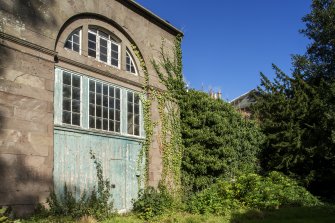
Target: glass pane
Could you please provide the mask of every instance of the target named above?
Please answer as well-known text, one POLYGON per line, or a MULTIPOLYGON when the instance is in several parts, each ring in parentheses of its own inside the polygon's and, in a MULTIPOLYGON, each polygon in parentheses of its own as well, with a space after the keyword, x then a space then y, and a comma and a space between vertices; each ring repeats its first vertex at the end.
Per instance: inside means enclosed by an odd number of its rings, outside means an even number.
POLYGON ((88 55, 95 58, 96 56, 96 51, 94 50, 88 49, 88 55))
POLYGON ((97 29, 90 27, 89 26, 89 31, 95 33, 97 33, 97 29))
POLYGON ((72 98, 78 100, 80 100, 80 88, 73 87, 72 90, 72 98))
POLYGON ((101 96, 103 95, 99 94, 96 94, 96 103, 97 105, 101 105, 102 101, 101 96))
POLYGON ((95 104, 95 93, 90 92, 89 95, 89 102, 93 104, 95 104))
POLYGON ((110 97, 114 97, 114 87, 109 87, 109 95, 110 97))
POLYGON ((93 104, 89 104, 89 115, 94 116, 95 116, 95 105, 93 104))
POLYGON ((63 111, 63 117, 62 115, 63 121, 62 122, 64 123, 71 124, 71 112, 63 111))
POLYGON ((108 86, 107 85, 103 85, 103 94, 108 96, 108 86))
POLYGON ((120 122, 115 122, 115 132, 120 132, 120 122))
POLYGON ((120 109, 120 100, 116 99, 115 102, 115 109, 121 110, 120 109))
POLYGON ((108 107, 108 96, 103 96, 103 106, 108 107))
POLYGON ((72 103, 72 112, 75 112, 80 113, 80 101, 77 100, 73 100, 72 103))
POLYGON ((72 41, 77 44, 79 45, 79 31, 77 34, 73 34, 73 38, 72 41))
POLYGON ((72 113, 72 124, 75 125, 80 126, 80 114, 76 113, 72 113))
POLYGON ((104 32, 99 30, 99 35, 103 37, 108 38, 108 34, 104 32))
POLYGON ((109 118, 110 120, 114 120, 114 110, 113 109, 109 109, 109 118))
POLYGON ((101 129, 101 123, 102 125, 101 121, 101 120, 102 119, 98 118, 96 120, 96 129, 101 129))
POLYGON ((140 99, 139 94, 134 94, 134 98, 135 96, 134 101, 135 104, 139 104, 140 99))
POLYGON ((132 92, 128 92, 127 94, 127 98, 128 102, 131 102, 132 104, 133 100, 133 93, 132 92))
POLYGON ((101 90, 102 87, 100 82, 99 84, 97 81, 96 86, 96 93, 101 93, 102 88, 101 90))
POLYGON ((71 87, 69 86, 63 85, 63 98, 71 98, 71 87))
POLYGON ((134 118, 134 124, 139 125, 139 115, 135 115, 134 118))
POLYGON ((91 41, 88 41, 88 48, 94 50, 95 52, 96 47, 96 43, 91 41))
POLYGON ((119 99, 120 99, 120 89, 116 88, 115 90, 116 98, 119 99))
POLYGON ((71 74, 67 73, 68 72, 63 72, 63 83, 69 85, 71 85, 71 74))
POLYGON ((112 65, 118 67, 118 60, 114 59, 112 59, 111 62, 112 65))
POLYGON ((114 121, 109 121, 109 131, 114 131, 114 121))
POLYGON ((133 104, 130 102, 129 101, 127 105, 128 113, 133 113, 133 104))
POLYGON ((107 55, 105 54, 100 54, 100 60, 104 62, 107 62, 107 55))
POLYGON ((130 73, 130 65, 128 64, 126 64, 126 71, 129 71, 130 73))
POLYGON ((102 110, 101 106, 96 106, 96 115, 97 117, 101 117, 102 115, 102 110))
POLYGON ((139 106, 140 105, 136 104, 134 106, 134 114, 137 114, 138 116, 139 112, 139 106))
POLYGON ((89 127, 91 128, 95 128, 95 117, 90 116, 89 119, 89 127))
POLYGON ((71 111, 71 100, 69 99, 65 99, 64 97, 63 102, 63 110, 71 111))
POLYGON ((108 130, 108 120, 107 119, 103 119, 103 130, 108 130))
POLYGON ((129 124, 128 125, 128 131, 127 129, 128 134, 133 134, 133 125, 129 124))
POLYGON ((115 119, 116 121, 120 121, 120 111, 119 110, 115 110, 115 119))
POLYGON ((112 52, 111 56, 112 58, 113 59, 118 60, 118 53, 116 52, 112 52))
POLYGON ((114 98, 109 98, 109 108, 114 108, 114 98))
POLYGON ((95 82, 90 80, 89 83, 89 91, 94 92, 95 92, 95 82))
POLYGON ((131 68, 130 72, 132 73, 136 73, 135 70, 134 66, 131 66, 131 68))
POLYGON ((96 35, 91 33, 88 33, 88 40, 89 40, 95 43, 96 41, 96 35))
POLYGON ((115 43, 110 44, 112 45, 112 51, 118 52, 118 48, 119 50, 118 45, 114 44, 115 43))
POLYGON ((80 49, 79 45, 74 43, 73 46, 73 51, 78 52, 80 51, 80 49))
POLYGON ((128 112, 127 121, 128 125, 132 125, 133 123, 133 115, 129 113, 128 112))
POLYGON ((108 108, 107 107, 103 107, 103 118, 109 119, 108 118, 108 108))
POLYGON ((128 64, 129 66, 130 62, 130 56, 129 58, 128 53, 126 59, 126 64, 128 64))
POLYGON ((68 40, 67 40, 64 47, 70 49, 72 49, 72 42, 71 42, 68 40))
POLYGON ((73 74, 72 79, 73 77, 72 82, 73 80, 72 85, 75 87, 80 87, 80 76, 74 75, 73 74))
POLYGON ((102 50, 105 50, 106 50, 105 52, 107 53, 107 44, 107 40, 100 38, 100 50, 101 50, 103 49, 101 48, 105 48, 102 50))
POLYGON ((140 136, 139 135, 139 125, 134 125, 134 135, 140 136))

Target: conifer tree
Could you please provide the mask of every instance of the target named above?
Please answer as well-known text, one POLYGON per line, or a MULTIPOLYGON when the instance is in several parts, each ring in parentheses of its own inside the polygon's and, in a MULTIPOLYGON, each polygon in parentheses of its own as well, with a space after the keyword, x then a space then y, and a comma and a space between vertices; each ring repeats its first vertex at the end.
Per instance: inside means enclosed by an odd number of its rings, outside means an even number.
POLYGON ((261 74, 261 85, 259 89, 259 94, 255 95, 257 102, 254 107, 255 116, 259 119, 263 131, 267 137, 263 149, 261 160, 265 170, 279 170, 300 180, 314 193, 329 198, 334 195, 335 189, 335 0, 313 0, 311 12, 303 18, 306 28, 300 32, 312 41, 307 47, 306 55, 297 55, 293 57, 293 73, 289 76, 283 73, 278 67, 274 66, 276 77, 274 81, 268 80, 265 75, 261 74))

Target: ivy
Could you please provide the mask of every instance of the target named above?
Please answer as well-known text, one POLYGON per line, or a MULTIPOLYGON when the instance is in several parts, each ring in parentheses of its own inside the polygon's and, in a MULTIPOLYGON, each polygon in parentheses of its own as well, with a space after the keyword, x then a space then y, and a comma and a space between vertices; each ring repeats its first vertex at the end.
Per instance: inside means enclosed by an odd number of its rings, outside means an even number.
POLYGON ((179 107, 180 95, 184 93, 185 91, 182 72, 182 65, 181 36, 177 36, 173 53, 173 59, 165 52, 163 39, 160 54, 160 61, 151 60, 151 62, 159 78, 160 82, 164 85, 166 89, 165 91, 157 90, 150 86, 150 82, 148 70, 142 56, 135 46, 133 48, 135 54, 140 61, 140 65, 144 74, 143 93, 142 102, 143 106, 145 137, 139 159, 138 165, 138 169, 142 169, 143 158, 146 160, 144 170, 146 173, 145 178, 141 180, 147 182, 148 176, 148 156, 153 137, 153 131, 154 127, 158 126, 159 132, 158 138, 160 141, 160 149, 162 152, 162 159, 163 167, 161 184, 166 187, 171 194, 177 196, 181 190, 181 166, 183 146, 181 135, 180 112, 179 107), (152 121, 152 115, 151 110, 153 101, 157 101, 160 119, 157 123, 152 121))

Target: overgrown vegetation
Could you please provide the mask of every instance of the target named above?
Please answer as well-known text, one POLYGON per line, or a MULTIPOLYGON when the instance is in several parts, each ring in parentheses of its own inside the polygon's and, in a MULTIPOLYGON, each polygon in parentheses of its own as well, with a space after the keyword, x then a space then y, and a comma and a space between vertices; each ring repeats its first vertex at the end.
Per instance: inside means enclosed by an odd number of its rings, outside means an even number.
POLYGON ((335 100, 335 24, 335 0, 313 0, 311 12, 303 18, 307 28, 301 31, 311 42, 305 55, 297 55, 293 57, 293 75, 285 75, 278 67, 274 66, 276 74, 275 80, 271 81, 262 74, 262 84, 256 97, 257 102, 254 108, 255 116, 260 122, 262 130, 266 136, 266 140, 262 150, 261 160, 263 169, 267 171, 275 170, 280 171, 300 181, 315 194, 320 195, 325 199, 334 200, 335 188, 335 100))
POLYGON ((109 179, 103 179, 103 171, 101 162, 97 158, 95 154, 91 150, 90 152, 91 158, 94 163, 96 168, 97 184, 97 188, 95 188, 89 193, 84 192, 79 199, 74 195, 72 190, 67 187, 67 185, 64 185, 64 190, 62 194, 57 194, 54 192, 52 192, 47 200, 47 204, 49 205, 49 209, 42 209, 42 215, 47 216, 49 215, 54 216, 68 216, 72 218, 79 218, 85 216, 92 216, 100 221, 109 217, 113 214, 113 204, 111 192, 111 187, 109 179))
POLYGON ((276 209, 284 207, 316 206, 322 204, 319 200, 308 192, 304 187, 298 185, 297 182, 278 172, 271 172, 269 175, 264 177, 256 174, 248 174, 239 176, 235 181, 220 181, 213 185, 209 188, 193 196, 188 203, 188 210, 193 213, 202 214, 208 214, 229 215, 232 211, 241 209, 276 209))
POLYGON ((158 190, 152 187, 149 187, 145 189, 140 191, 139 196, 139 197, 133 204, 133 211, 138 214, 141 218, 145 220, 149 220, 155 217, 160 216, 166 212, 167 210, 171 210, 174 204, 174 202, 173 197, 172 197, 164 186, 160 186, 158 190))
POLYGON ((214 183, 219 179, 233 179, 243 173, 251 173, 258 170, 258 162, 257 158, 260 146, 263 140, 263 136, 257 124, 253 121, 245 118, 239 113, 229 104, 221 100, 211 98, 208 94, 194 90, 190 90, 181 102, 181 114, 182 132, 185 149, 182 166, 183 174, 183 182, 185 190, 191 193, 202 190, 214 183))

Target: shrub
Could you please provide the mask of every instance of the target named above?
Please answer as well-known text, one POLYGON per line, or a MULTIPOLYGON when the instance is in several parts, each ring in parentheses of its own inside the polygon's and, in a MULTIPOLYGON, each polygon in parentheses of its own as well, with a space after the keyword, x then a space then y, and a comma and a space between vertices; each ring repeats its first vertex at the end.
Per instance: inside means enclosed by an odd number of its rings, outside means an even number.
POLYGON ((303 187, 298 185, 297 182, 278 172, 271 172, 268 176, 264 177, 256 174, 249 174, 238 177, 236 181, 220 181, 209 188, 202 191, 193 196, 189 201, 188 210, 193 213, 198 213, 202 214, 207 213, 220 214, 220 215, 229 213, 232 210, 237 209, 240 207, 266 209, 274 209, 282 207, 297 206, 315 206, 321 204, 319 200, 311 194, 303 187))
POLYGON ((140 218, 147 220, 148 220, 154 217, 161 215, 166 211, 172 208, 173 204, 173 199, 169 193, 168 193, 166 188, 162 186, 160 186, 158 190, 152 187, 149 187, 139 192, 139 196, 137 200, 133 202, 133 211, 139 214, 140 218))
POLYGON ((95 188, 87 195, 85 192, 80 199, 76 199, 71 190, 70 191, 65 183, 64 188, 64 193, 57 196, 53 191, 47 201, 49 206, 49 210, 44 210, 46 214, 54 216, 70 216, 73 218, 78 218, 84 216, 92 216, 99 220, 105 219, 109 217, 113 210, 113 203, 111 200, 111 186, 109 180, 103 178, 103 171, 102 166, 100 162, 90 150, 91 158, 95 164, 96 168, 96 172, 98 181, 97 190, 95 188))

